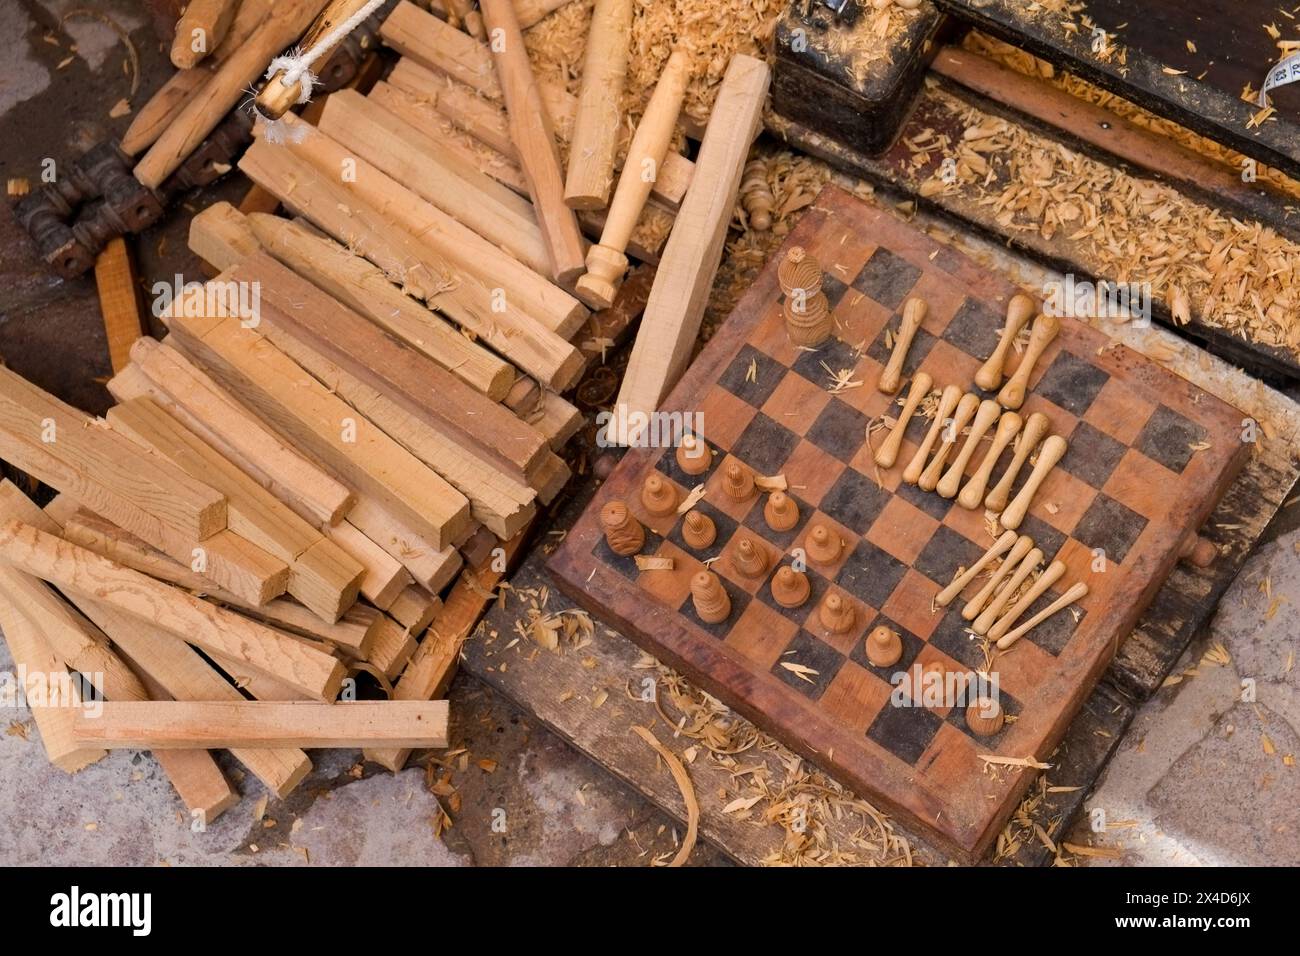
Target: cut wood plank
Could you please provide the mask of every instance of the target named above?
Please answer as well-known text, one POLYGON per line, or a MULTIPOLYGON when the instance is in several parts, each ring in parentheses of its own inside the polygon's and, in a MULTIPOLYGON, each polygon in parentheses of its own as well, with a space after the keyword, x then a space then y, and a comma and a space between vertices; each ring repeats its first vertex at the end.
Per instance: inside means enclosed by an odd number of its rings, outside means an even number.
POLYGON ((578 107, 573 126, 565 184, 565 201, 572 208, 605 208, 609 203, 619 131, 621 126, 623 96, 626 84, 633 9, 633 0, 596 0, 586 44, 578 107))
POLYGON ((251 747, 351 748, 378 745, 441 748, 447 747, 448 702, 444 701, 362 701, 334 704, 306 702, 107 702, 100 717, 90 717, 80 710, 74 720, 74 733, 79 743, 111 749, 122 748, 160 750, 169 749, 251 747))
POLYGON ((395 620, 382 614, 368 661, 390 680, 396 679, 417 648, 417 643, 411 631, 395 620))
POLYGON ((176 749, 157 751, 153 755, 189 813, 191 820, 199 820, 204 827, 239 802, 239 796, 221 770, 212 754, 204 749, 176 749))
POLYGON ((130 247, 122 236, 111 238, 96 258, 94 273, 107 344, 111 368, 116 372, 128 363, 131 344, 143 334, 142 310, 130 247))
POLYGON ((364 573, 360 588, 361 594, 377 608, 386 609, 406 587, 412 584, 413 578, 401 563, 349 522, 345 521, 327 531, 330 538, 364 567, 364 573))
POLYGON ((313 650, 287 636, 216 607, 193 596, 18 520, 7 521, 0 527, 0 559, 22 571, 49 582, 68 594, 97 600, 155 625, 201 648, 229 654, 252 668, 288 683, 315 699, 328 700, 336 696, 344 674, 343 665, 334 657, 313 650))
POLYGON ((450 545, 443 548, 437 548, 415 531, 406 525, 386 507, 368 496, 361 496, 351 518, 352 523, 369 539, 402 564, 415 582, 435 593, 449 582, 461 565, 461 557, 456 548, 450 545))
POLYGON ((639 428, 635 416, 652 414, 682 372, 690 356, 722 253, 746 158, 760 124, 770 77, 766 63, 744 55, 735 55, 727 69, 697 161, 694 178, 662 257, 617 401, 616 429, 622 442, 635 441, 639 428))
POLYGON ((412 634, 423 633, 441 607, 441 600, 419 587, 412 586, 405 589, 388 609, 388 613, 412 634))
POLYGON ((468 500, 329 390, 261 335, 232 319, 172 316, 171 329, 190 354, 199 358, 206 370, 243 397, 300 450, 327 464, 358 490, 374 495, 440 548, 467 528, 469 521, 468 500))

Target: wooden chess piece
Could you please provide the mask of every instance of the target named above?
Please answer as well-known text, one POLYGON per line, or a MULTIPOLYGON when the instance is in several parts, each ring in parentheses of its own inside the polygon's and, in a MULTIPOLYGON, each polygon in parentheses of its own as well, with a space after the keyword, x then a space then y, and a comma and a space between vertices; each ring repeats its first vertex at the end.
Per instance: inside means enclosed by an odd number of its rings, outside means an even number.
POLYGON ((882 625, 873 629, 865 640, 866 655, 870 664, 876 667, 888 667, 897 663, 902 655, 902 644, 900 635, 888 626, 882 625))
POLYGON ((939 700, 944 700, 944 686, 947 670, 944 664, 938 660, 932 660, 920 668, 915 681, 915 685, 912 689, 915 696, 911 696, 912 702, 924 702, 927 696, 931 696, 939 700))
POLYGON ((942 442, 918 481, 918 487, 927 492, 935 492, 948 455, 962 437, 961 433, 976 413, 980 404, 979 398, 973 392, 963 395, 953 414, 951 423, 943 427, 942 442))
POLYGON ((727 464, 724 474, 723 487, 724 492, 735 501, 744 502, 755 496, 756 488, 752 471, 741 462, 733 460, 727 464))
POLYGON ((1035 312, 1035 302, 1024 294, 1017 294, 1012 297, 1008 304, 1005 321, 998 344, 982 367, 977 372, 974 379, 976 385, 983 390, 991 392, 999 388, 1002 384, 1007 357, 1010 353, 1014 342, 1021 330, 1035 312))
POLYGON ((1016 370, 1004 385, 996 398, 1003 407, 1013 410, 1021 408, 1029 386, 1029 380, 1035 365, 1050 343, 1055 339, 1060 329, 1060 321, 1054 316, 1044 314, 1035 319, 1027 347, 1016 370))
POLYGON ((962 617, 970 622, 976 618, 1007 576, 1024 558, 1033 548, 1033 540, 1025 535, 1019 535, 1009 553, 982 588, 963 608, 962 617))
POLYGON ((999 520, 1003 527, 1010 529, 1018 528, 1027 513, 1034 496, 1046 477, 1065 453, 1068 447, 1065 439, 1053 434, 1044 441, 1030 475, 1022 488, 1015 498, 1001 513, 999 520))
POLYGON ((1040 548, 1031 549, 1016 567, 1007 581, 974 621, 971 629, 977 634, 982 636, 986 634, 1019 590, 1024 582, 1043 559, 1044 555, 1040 548))
POLYGON ((790 248, 778 267, 777 278, 783 295, 789 296, 796 290, 802 290, 806 295, 811 296, 822 291, 823 273, 817 260, 801 246, 795 246, 790 248))
POLYGON ((941 607, 947 606, 956 597, 993 561, 1012 548, 1019 535, 1013 531, 1005 531, 995 542, 978 560, 958 576, 935 597, 935 604, 941 607))
POLYGON ((826 525, 822 524, 816 524, 811 528, 805 543, 805 551, 808 559, 814 563, 824 565, 832 564, 839 559, 843 549, 843 542, 839 535, 826 525))
POLYGON ((907 300, 895 339, 891 355, 879 378, 877 386, 879 391, 886 394, 895 394, 900 387, 906 355, 927 312, 928 307, 925 300, 913 296, 907 300))
POLYGON ((641 498, 642 504, 650 515, 657 517, 663 517, 671 514, 676 510, 678 503, 678 496, 675 486, 656 472, 649 475, 643 483, 641 498))
POLYGON ((749 537, 740 537, 736 544, 732 562, 738 572, 747 577, 755 579, 762 577, 768 569, 768 559, 766 551, 749 537))
POLYGON ((886 438, 875 452, 874 459, 877 465, 884 468, 892 467, 897 459, 907 426, 921 402, 929 393, 933 383, 932 377, 924 371, 917 373, 913 378, 903 407, 895 424, 886 438))
POLYGON ((799 512, 797 504, 787 495, 783 492, 778 490, 770 494, 764 508, 764 518, 769 527, 775 532, 785 532, 795 527, 799 520, 799 512))
POLYGON ((830 592, 818 607, 818 616, 821 623, 830 633, 841 634, 848 632, 853 626, 856 615, 854 606, 835 592, 830 592))
POLYGON ((903 473, 903 480, 909 484, 917 484, 922 474, 931 450, 942 433, 945 421, 952 415, 962 397, 961 389, 954 385, 948 385, 942 392, 934 418, 924 439, 903 473))
POLYGON ((675 458, 678 465, 686 474, 695 476, 707 472, 711 465, 712 454, 707 444, 697 436, 691 433, 686 433, 682 438, 675 451, 675 458))
POLYGON ((967 481, 957 498, 958 504, 969 510, 976 510, 983 501, 992 471, 1003 452, 1019 432, 1023 423, 1021 416, 1015 412, 1005 412, 1000 416, 994 436, 982 462, 967 481))
POLYGON ((716 525, 709 516, 698 510, 693 509, 685 515, 682 530, 682 538, 692 549, 701 550, 710 547, 716 539, 716 525))
POLYGON ((997 647, 1001 650, 1008 649, 1025 634, 1040 623, 1072 604, 1080 600, 1090 592, 1086 583, 1079 582, 1074 585, 1064 594, 1046 608, 1034 615, 1027 621, 1001 637, 997 642, 997 647))
POLYGON ((1205 568, 1210 566, 1219 553, 1218 546, 1207 539, 1192 532, 1183 542, 1179 549, 1179 559, 1186 561, 1196 567, 1205 568))
POLYGON ((979 403, 978 409, 966 439, 947 471, 935 487, 942 498, 955 498, 968 465, 984 436, 998 419, 1002 411, 998 403, 992 400, 985 400, 979 403))
POLYGON ((965 714, 966 723, 972 732, 978 736, 987 737, 997 734, 1003 727, 1005 720, 1005 715, 1000 705, 995 699, 988 697, 979 697, 968 705, 965 714))
POLYGON ((832 333, 834 323, 827 298, 823 292, 809 293, 796 288, 783 304, 783 313, 789 338, 793 345, 814 349, 828 339, 832 333))
POLYGON ((767 180, 767 166, 762 158, 749 161, 744 168, 740 189, 741 203, 747 215, 749 226, 759 232, 767 231, 771 226, 775 198, 767 180))
POLYGON ((608 545, 614 553, 625 557, 638 553, 645 544, 644 528, 630 512, 625 503, 619 500, 611 500, 602 507, 600 514, 600 523, 608 545))
POLYGON ((1049 419, 1041 413, 1036 413, 1030 415, 1016 441, 1013 459, 995 487, 990 491, 984 502, 986 508, 993 512, 1000 512, 1006 507, 1015 481, 1024 464, 1040 441, 1046 436, 1050 425, 1049 419))
POLYGON ((795 571, 790 565, 784 565, 776 572, 771 583, 771 592, 777 603, 786 608, 794 608, 800 606, 808 599, 811 585, 805 573, 795 571))
POLYGON ((701 570, 692 577, 690 587, 694 608, 700 619, 707 623, 714 624, 722 622, 731 614, 731 600, 716 574, 707 570, 701 570))
POLYGON ((987 632, 985 636, 990 640, 996 641, 1006 634, 1015 623, 1017 619, 1057 581, 1064 575, 1067 566, 1061 561, 1055 559, 1043 572, 1029 589, 1017 601, 1009 610, 1005 612, 987 632))

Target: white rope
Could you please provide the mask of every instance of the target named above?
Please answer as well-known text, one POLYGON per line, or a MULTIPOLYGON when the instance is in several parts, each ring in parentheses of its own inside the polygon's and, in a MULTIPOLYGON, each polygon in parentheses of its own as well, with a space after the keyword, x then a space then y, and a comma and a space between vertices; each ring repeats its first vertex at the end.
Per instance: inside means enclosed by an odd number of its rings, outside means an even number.
POLYGON ((300 82, 299 104, 309 102, 312 90, 319 80, 310 67, 327 53, 383 4, 386 0, 370 0, 350 17, 339 24, 307 51, 297 51, 277 57, 271 61, 265 76, 269 81, 277 72, 284 71, 280 82, 287 87, 300 82))

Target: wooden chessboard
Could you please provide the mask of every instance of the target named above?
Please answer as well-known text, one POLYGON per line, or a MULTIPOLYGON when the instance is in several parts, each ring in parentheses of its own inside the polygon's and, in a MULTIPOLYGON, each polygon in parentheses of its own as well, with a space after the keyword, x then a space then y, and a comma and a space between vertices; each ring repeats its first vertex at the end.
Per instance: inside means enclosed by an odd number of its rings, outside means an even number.
POLYGON ((716 456, 702 479, 683 474, 671 449, 633 449, 626 454, 553 557, 548 568, 574 600, 865 796, 922 827, 963 858, 983 855, 1033 778, 1031 770, 986 767, 979 755, 1044 759, 1173 565, 1180 545, 1200 526, 1249 454, 1240 437, 1242 413, 1089 327, 1068 318, 1035 369, 1022 413, 1043 412, 1071 448, 1045 481, 1019 531, 1069 568, 1057 588, 1086 580, 1091 593, 1070 612, 1057 613, 993 661, 1008 722, 995 737, 976 738, 957 709, 890 706, 891 674, 936 660, 952 671, 986 667, 985 652, 960 615, 963 598, 935 609, 933 597, 993 542, 988 517, 900 480, 929 422, 914 417, 896 465, 878 470, 871 458, 883 432, 866 439, 868 422, 898 409, 875 386, 905 299, 922 296, 930 308, 907 359, 905 373, 926 370, 936 383, 974 390, 973 375, 995 344, 1012 287, 989 270, 875 207, 828 186, 786 243, 803 246, 822 262, 838 335, 816 351, 797 350, 787 341, 776 275, 778 252, 664 404, 664 411, 703 412, 703 434, 716 456), (831 567, 808 565, 812 597, 796 610, 781 608, 773 599, 768 582, 815 522, 836 529, 847 546, 831 567), (683 542, 680 517, 652 518, 640 503, 640 488, 655 470, 685 494, 703 479, 707 496, 698 505, 718 526, 715 545, 696 554, 683 542), (777 534, 764 523, 762 496, 740 504, 721 491, 722 470, 734 457, 761 475, 784 475, 801 516, 793 531, 777 534), (643 553, 672 557, 674 569, 639 571, 634 558, 614 555, 601 534, 598 511, 610 499, 622 499, 647 528, 643 553), (732 614, 720 624, 704 624, 695 614, 688 583, 704 559, 721 555, 711 566, 731 595, 732 614), (772 561, 768 578, 755 582, 736 573, 729 556, 742 528, 763 541, 772 561), (891 668, 875 668, 866 659, 862 637, 882 622, 902 635, 904 656, 891 668), (833 636, 817 622, 816 607, 832 589, 857 607, 855 628, 833 636), (862 386, 831 394, 829 370, 851 369, 862 386), (1104 548, 1109 562, 1104 573, 1092 572, 1095 548, 1104 548))

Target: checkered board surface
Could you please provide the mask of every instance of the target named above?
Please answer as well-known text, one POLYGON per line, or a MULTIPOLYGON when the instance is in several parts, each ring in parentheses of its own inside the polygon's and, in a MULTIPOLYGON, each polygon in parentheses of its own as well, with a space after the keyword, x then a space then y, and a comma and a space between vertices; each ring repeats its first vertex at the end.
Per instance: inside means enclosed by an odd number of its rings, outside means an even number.
MULTIPOLYGON (((865 432, 872 417, 899 412, 874 386, 888 356, 885 340, 908 296, 923 296, 929 311, 907 357, 905 372, 928 371, 936 383, 974 391, 973 376, 996 343, 1012 287, 966 257, 830 186, 789 237, 821 261, 838 336, 812 353, 795 349, 786 338, 776 274, 779 251, 663 406, 665 410, 702 411, 704 437, 715 453, 709 473, 696 479, 681 472, 671 449, 633 449, 623 458, 551 561, 551 572, 578 602, 866 797, 920 825, 961 856, 976 857, 987 849, 1031 781, 1031 772, 1008 767, 989 773, 979 755, 1045 758, 1176 560, 1178 545, 1202 523, 1248 453, 1240 439, 1241 413, 1085 325, 1069 319, 1036 367, 1021 415, 1042 411, 1070 449, 1044 483, 1019 531, 1069 570, 1030 614, 1082 579, 1092 590, 1073 613, 1060 612, 994 659, 1007 725, 993 738, 971 735, 960 708, 892 707, 890 676, 936 659, 952 671, 984 667, 986 656, 959 611, 983 579, 945 609, 933 608, 934 596, 992 543, 984 514, 902 482, 900 477, 930 422, 914 417, 895 467, 878 470, 865 432), (699 506, 717 525, 717 542, 700 553, 684 544, 680 517, 652 518, 639 501, 641 484, 653 469, 676 484, 682 497, 703 479, 708 492, 699 506), (770 579, 815 522, 830 525, 846 544, 833 566, 807 565, 812 597, 796 610, 782 609, 771 596, 770 579), (766 527, 762 496, 738 504, 721 490, 724 465, 735 457, 761 475, 784 475, 801 512, 797 527, 781 534, 766 527), (623 499, 647 530, 644 553, 673 557, 675 569, 646 571, 608 549, 598 525, 599 508, 611 498, 623 499), (732 612, 721 624, 704 624, 694 612, 688 581, 714 555, 712 566, 731 596, 732 612), (743 528, 762 541, 771 561, 768 577, 756 582, 737 573, 729 558, 743 528), (866 660, 863 637, 882 622, 900 632, 904 654, 896 666, 876 669, 866 660), (816 606, 834 590, 856 607, 856 626, 846 635, 832 635, 817 621, 816 606), (831 394, 827 369, 850 369, 863 386, 831 394), (1091 571, 1095 548, 1104 548, 1110 564, 1104 574, 1091 571), (781 665, 785 661, 812 669, 802 677, 781 665)), ((996 482, 1012 452, 993 471, 996 482)))

